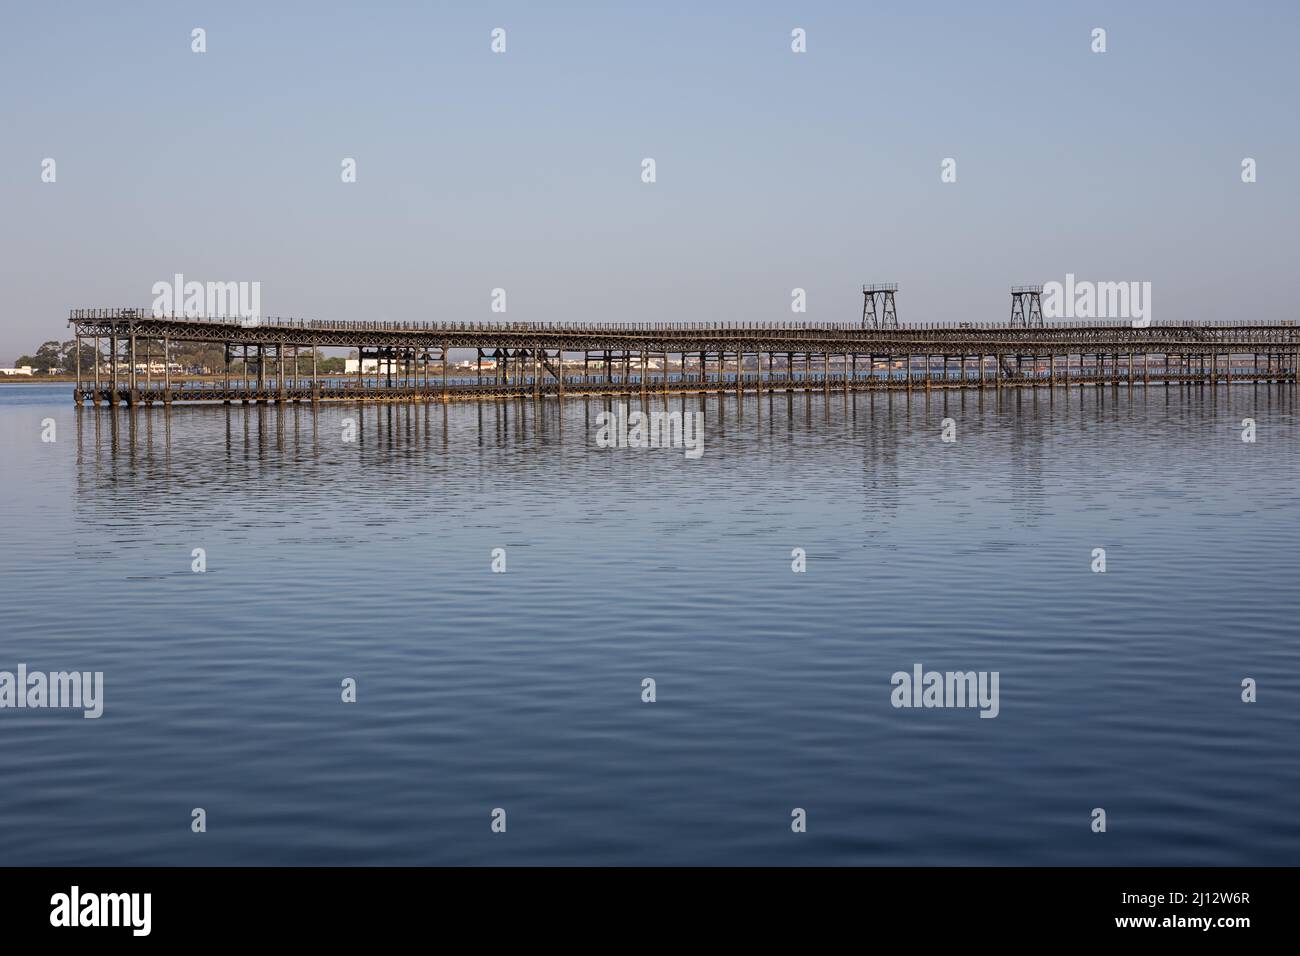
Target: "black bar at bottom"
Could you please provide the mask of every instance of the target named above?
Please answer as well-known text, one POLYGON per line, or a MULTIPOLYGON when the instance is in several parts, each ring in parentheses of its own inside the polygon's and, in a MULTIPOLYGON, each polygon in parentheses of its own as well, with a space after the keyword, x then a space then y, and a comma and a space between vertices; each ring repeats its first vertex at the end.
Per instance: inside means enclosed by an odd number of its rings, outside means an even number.
POLYGON ((0 869, 0 921, 7 941, 34 936, 90 942, 147 938, 173 943, 240 941, 285 938, 329 944, 407 938, 419 932, 471 930, 491 937, 565 919, 569 940, 624 923, 628 934, 666 941, 665 929, 693 926, 743 937, 752 933, 842 930, 856 934, 906 930, 917 942, 1033 939, 1052 936, 1187 940, 1194 936, 1230 944, 1257 930, 1282 931, 1289 919, 1283 912, 1295 874, 1289 869, 914 868, 904 869, 607 869, 164 868, 0 869))

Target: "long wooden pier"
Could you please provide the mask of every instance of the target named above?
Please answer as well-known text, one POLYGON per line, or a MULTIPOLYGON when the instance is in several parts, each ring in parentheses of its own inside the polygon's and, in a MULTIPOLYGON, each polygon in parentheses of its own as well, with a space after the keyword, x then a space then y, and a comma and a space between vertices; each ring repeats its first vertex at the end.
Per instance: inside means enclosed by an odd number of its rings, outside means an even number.
POLYGON ((1105 386, 1224 385, 1243 382, 1296 382, 1300 363, 1300 327, 1295 323, 1166 323, 1137 328, 1119 321, 1031 327, 995 324, 917 325, 884 329, 855 324, 750 323, 388 323, 156 316, 143 309, 84 309, 70 313, 78 345, 74 402, 141 404, 184 402, 450 401, 547 396, 676 394, 1105 386), (171 355, 180 342, 222 349, 223 372, 204 378, 172 372, 171 355), (359 357, 354 375, 320 374, 317 357, 321 348, 352 348, 359 357), (469 350, 476 358, 466 367, 452 368, 451 350, 469 350), (94 342, 94 369, 81 367, 81 343, 94 342), (162 369, 155 373, 153 359, 162 357, 162 369))

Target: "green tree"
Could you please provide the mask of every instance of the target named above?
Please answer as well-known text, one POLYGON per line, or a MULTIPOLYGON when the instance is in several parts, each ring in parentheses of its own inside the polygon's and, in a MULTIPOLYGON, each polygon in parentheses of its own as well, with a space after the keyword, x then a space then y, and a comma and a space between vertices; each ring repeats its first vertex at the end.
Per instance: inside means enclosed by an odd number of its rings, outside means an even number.
POLYGON ((60 362, 62 368, 69 373, 75 372, 77 365, 77 354, 80 350, 80 366, 83 374, 93 374, 96 360, 96 351, 92 344, 83 341, 78 351, 76 340, 72 339, 63 344, 60 362))
POLYGON ((35 370, 42 372, 56 371, 62 368, 63 357, 62 346, 57 340, 50 340, 41 345, 34 356, 30 357, 30 361, 23 362, 23 364, 31 364, 35 370))
MULTIPOLYGON (((299 354, 297 359, 296 366, 297 374, 302 375, 309 375, 312 370, 312 354, 313 350, 308 350, 299 354)), ((326 360, 319 348, 314 350, 318 370, 326 360)))

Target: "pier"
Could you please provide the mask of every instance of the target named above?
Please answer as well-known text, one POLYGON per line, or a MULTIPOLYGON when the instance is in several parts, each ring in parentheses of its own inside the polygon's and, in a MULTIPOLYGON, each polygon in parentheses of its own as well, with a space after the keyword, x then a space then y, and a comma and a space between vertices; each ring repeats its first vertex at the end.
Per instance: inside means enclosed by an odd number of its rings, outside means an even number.
POLYGON ((277 403, 336 401, 444 401, 596 395, 623 395, 1089 387, 1218 386, 1248 382, 1296 382, 1300 362, 1300 326, 1293 322, 1155 323, 1139 328, 1124 320, 1045 324, 1015 316, 1009 324, 897 324, 891 292, 887 311, 893 322, 833 323, 517 323, 357 322, 157 316, 144 309, 78 309, 69 314, 77 342, 75 403, 144 405, 188 402, 277 403), (171 356, 179 342, 222 349, 225 369, 207 377, 172 372, 171 356), (357 371, 344 375, 318 371, 317 349, 346 348, 357 352, 357 371), (83 341, 102 357, 91 370, 80 367, 83 341), (452 368, 452 350, 468 353, 468 367, 452 368))

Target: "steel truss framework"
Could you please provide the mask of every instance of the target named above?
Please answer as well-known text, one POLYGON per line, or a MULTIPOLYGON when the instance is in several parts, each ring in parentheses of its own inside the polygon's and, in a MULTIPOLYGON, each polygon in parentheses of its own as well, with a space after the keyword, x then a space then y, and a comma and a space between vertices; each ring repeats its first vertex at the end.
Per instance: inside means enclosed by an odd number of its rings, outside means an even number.
MULTIPOLYGON (((1256 380, 1294 380, 1300 361, 1300 327, 1293 323, 1166 323, 1137 328, 1126 322, 1091 322, 1066 325, 974 324, 875 328, 852 324, 762 323, 737 324, 333 322, 270 318, 250 320, 155 316, 138 309, 74 310, 69 319, 78 340, 106 342, 112 360, 106 383, 97 362, 91 387, 79 367, 76 400, 135 401, 140 397, 139 344, 162 342, 162 356, 169 356, 174 343, 205 343, 222 349, 226 359, 224 390, 173 389, 169 364, 162 373, 163 400, 291 400, 367 397, 384 387, 401 394, 480 395, 573 392, 793 388, 929 387, 951 384, 950 358, 961 387, 1085 381, 1151 381, 1152 355, 1160 381, 1228 381, 1248 373, 1256 380), (354 383, 318 379, 315 358, 317 348, 347 348, 378 362, 367 380, 360 362, 354 383), (477 356, 472 383, 450 381, 448 356, 452 349, 472 350, 477 356), (582 356, 582 378, 567 373, 574 354, 582 356), (303 382, 300 354, 307 350, 311 376, 303 382), (1248 369, 1234 368, 1234 356, 1253 356, 1248 369), (232 382, 231 359, 243 359, 237 382, 232 382), (119 360, 126 358, 128 370, 119 382, 119 360), (942 358, 942 376, 934 375, 935 360, 942 358), (667 374, 676 356, 677 376, 667 374), (484 359, 492 360, 486 381, 484 359)), ((152 373, 145 372, 146 392, 153 394, 152 373)))
POLYGON ((899 324, 896 309, 895 296, 899 287, 894 283, 863 285, 864 304, 862 326, 866 328, 881 329, 899 329, 899 324))
POLYGON ((1034 327, 1041 328, 1045 325, 1042 311, 1041 296, 1044 286, 1037 285, 1011 287, 1012 299, 1010 321, 1011 327, 1034 327))

